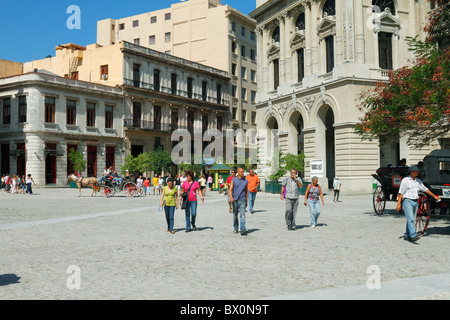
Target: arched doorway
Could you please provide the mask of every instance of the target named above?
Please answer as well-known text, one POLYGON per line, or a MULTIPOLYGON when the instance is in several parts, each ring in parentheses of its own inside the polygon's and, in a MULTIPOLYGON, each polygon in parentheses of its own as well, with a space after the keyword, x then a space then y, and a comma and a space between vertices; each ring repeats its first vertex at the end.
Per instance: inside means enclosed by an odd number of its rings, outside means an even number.
POLYGON ((304 121, 302 116, 299 111, 295 111, 290 118, 289 125, 288 148, 288 152, 292 154, 297 155, 304 151, 304 135, 303 131, 304 127, 304 121))
POLYGON ((317 159, 322 159, 324 162, 324 167, 323 186, 332 189, 333 181, 336 175, 335 129, 334 127, 335 119, 333 109, 328 105, 323 105, 319 110, 318 114, 316 136, 316 151, 317 159))
POLYGON ((267 120, 266 129, 267 127, 266 142, 266 150, 265 155, 267 160, 271 160, 274 154, 274 150, 279 147, 278 138, 278 131, 279 127, 277 119, 273 116, 272 116, 267 120))

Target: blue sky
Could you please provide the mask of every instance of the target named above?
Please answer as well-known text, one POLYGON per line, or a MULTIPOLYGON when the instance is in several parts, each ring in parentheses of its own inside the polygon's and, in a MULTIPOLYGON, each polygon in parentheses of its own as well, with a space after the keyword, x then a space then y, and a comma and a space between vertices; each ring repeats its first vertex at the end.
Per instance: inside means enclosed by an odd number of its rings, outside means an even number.
MULTIPOLYGON (((0 59, 25 62, 44 58, 48 55, 54 55, 54 49, 57 45, 71 42, 82 45, 96 43, 96 29, 97 21, 109 18, 115 19, 166 8, 180 0, 136 0, 122 1, 112 0, 108 1, 102 0, 84 0, 80 1, 54 0, 39 1, 35 0, 0 0, 0 59), (67 21, 70 16, 67 12, 67 8, 72 5, 77 5, 81 11, 81 30, 69 30, 66 25, 67 21)), ((256 8, 256 0, 222 0, 222 4, 227 4, 247 15, 256 8)))

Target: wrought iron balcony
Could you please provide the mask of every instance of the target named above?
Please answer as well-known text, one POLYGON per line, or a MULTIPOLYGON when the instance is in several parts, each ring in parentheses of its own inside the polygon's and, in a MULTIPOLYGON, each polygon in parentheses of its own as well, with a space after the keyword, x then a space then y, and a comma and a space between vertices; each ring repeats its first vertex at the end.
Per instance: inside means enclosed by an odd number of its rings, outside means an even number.
POLYGON ((147 121, 131 119, 124 119, 124 126, 125 130, 137 130, 150 131, 165 132, 169 133, 173 131, 172 125, 170 124, 162 123, 158 123, 147 121))

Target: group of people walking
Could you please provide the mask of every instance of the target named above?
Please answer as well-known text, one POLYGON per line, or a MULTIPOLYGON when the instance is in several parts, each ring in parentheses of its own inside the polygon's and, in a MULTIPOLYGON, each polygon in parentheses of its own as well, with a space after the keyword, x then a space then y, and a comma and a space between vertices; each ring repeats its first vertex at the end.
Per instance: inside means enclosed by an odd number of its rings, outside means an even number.
MULTIPOLYGON (((167 232, 174 234, 174 218, 175 212, 179 207, 185 210, 186 227, 185 232, 197 231, 196 222, 199 197, 203 205, 206 187, 202 188, 203 176, 198 181, 194 181, 194 176, 190 170, 185 173, 186 180, 181 184, 180 188, 175 187, 174 180, 170 176, 167 180, 167 184, 162 190, 160 202, 160 211, 164 207, 167 225, 167 232)), ((220 194, 223 192, 224 186, 228 189, 227 196, 229 208, 229 212, 233 214, 233 223, 234 233, 243 235, 247 235, 249 231, 246 227, 246 214, 248 206, 251 214, 254 214, 254 209, 256 197, 260 183, 259 179, 253 170, 249 170, 249 175, 245 176, 243 167, 232 171, 225 183, 220 175, 219 177, 220 194)), ((285 179, 282 184, 281 199, 286 201, 286 210, 285 217, 288 230, 296 230, 295 220, 299 203, 299 189, 303 188, 303 183, 298 174, 297 170, 293 169, 290 176, 285 179)), ((320 214, 320 202, 324 206, 324 200, 322 190, 317 177, 313 177, 311 185, 307 187, 304 204, 309 207, 311 223, 312 228, 316 227, 320 214)))
POLYGON ((28 176, 22 175, 22 176, 15 174, 11 177, 10 174, 3 174, 1 178, 1 182, 0 189, 2 189, 6 192, 10 192, 12 194, 20 194, 18 193, 30 195, 32 194, 32 184, 35 184, 31 174, 26 175, 28 176))

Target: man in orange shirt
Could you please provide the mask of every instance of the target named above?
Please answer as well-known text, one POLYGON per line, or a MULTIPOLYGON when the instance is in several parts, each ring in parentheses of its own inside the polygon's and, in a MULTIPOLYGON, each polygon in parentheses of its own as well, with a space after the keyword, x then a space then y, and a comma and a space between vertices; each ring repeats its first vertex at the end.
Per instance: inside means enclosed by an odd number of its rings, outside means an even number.
POLYGON ((251 214, 255 213, 254 212, 254 205, 257 193, 257 190, 260 184, 260 181, 257 175, 255 174, 253 169, 250 169, 249 174, 246 178, 248 181, 249 202, 249 209, 251 214))

